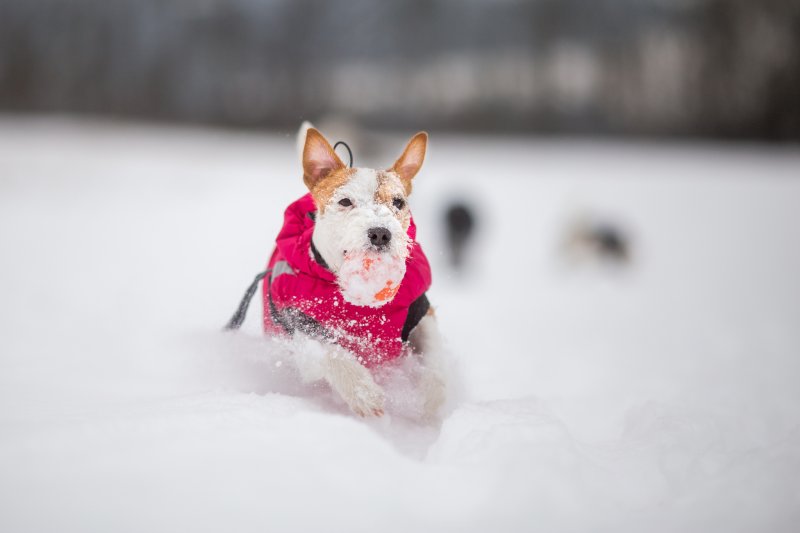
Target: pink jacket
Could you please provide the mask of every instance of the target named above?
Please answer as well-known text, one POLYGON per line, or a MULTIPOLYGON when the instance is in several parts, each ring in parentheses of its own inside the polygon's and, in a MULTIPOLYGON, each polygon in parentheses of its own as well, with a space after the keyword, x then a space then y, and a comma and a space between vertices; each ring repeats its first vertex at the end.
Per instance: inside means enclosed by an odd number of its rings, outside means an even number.
POLYGON ((403 354, 408 335, 430 308, 425 293, 431 285, 431 273, 428 261, 419 244, 415 241, 416 229, 413 219, 407 232, 413 243, 410 255, 406 261, 406 272, 396 296, 390 303, 377 308, 357 306, 344 301, 337 285, 335 275, 327 268, 311 242, 316 212, 316 207, 309 193, 286 208, 284 224, 276 240, 277 245, 268 263, 269 275, 263 286, 265 331, 272 334, 291 333, 297 330, 335 342, 355 353, 365 366, 372 366, 395 358, 403 354))

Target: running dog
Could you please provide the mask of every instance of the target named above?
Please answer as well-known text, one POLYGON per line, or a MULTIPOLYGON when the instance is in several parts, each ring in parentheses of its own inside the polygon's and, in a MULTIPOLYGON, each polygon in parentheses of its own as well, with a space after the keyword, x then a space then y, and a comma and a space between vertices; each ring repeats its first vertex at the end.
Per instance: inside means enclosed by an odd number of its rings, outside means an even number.
POLYGON ((279 233, 263 286, 265 331, 271 334, 313 338, 324 349, 304 350, 294 358, 304 381, 324 380, 360 417, 384 415, 385 394, 373 377, 372 370, 403 357, 414 357, 420 362, 416 380, 426 419, 435 417, 445 398, 445 383, 440 340, 434 314, 425 293, 431 285, 430 265, 416 238, 416 229, 408 204, 414 178, 422 166, 429 138, 423 131, 413 136, 395 163, 389 169, 351 168, 344 164, 324 136, 306 122, 298 132, 298 145, 301 149, 303 180, 309 192, 286 208, 283 227, 279 233))

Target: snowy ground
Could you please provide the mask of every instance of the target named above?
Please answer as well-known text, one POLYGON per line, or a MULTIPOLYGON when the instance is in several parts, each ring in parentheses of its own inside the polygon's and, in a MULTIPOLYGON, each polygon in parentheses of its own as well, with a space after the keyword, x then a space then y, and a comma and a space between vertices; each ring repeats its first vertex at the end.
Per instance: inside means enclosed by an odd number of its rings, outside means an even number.
MULTIPOLYGON (((7 531, 550 531, 795 531, 800 513, 800 154, 796 149, 749 146, 675 145, 433 136, 431 151, 412 198, 421 241, 434 262, 434 288, 430 294, 460 372, 458 396, 440 427, 425 426, 402 416, 398 405, 381 421, 356 420, 324 388, 299 385, 286 349, 259 336, 257 302, 242 333, 220 333, 246 285, 267 259, 285 205, 303 193, 292 137, 7 117, 0 119, 0 530, 7 531), (617 220, 633 233, 634 259, 631 269, 589 268, 563 263, 558 242, 571 215, 586 210, 617 220), (472 270, 462 278, 448 273, 440 242, 440 205, 454 193, 469 197, 481 211, 481 230, 472 270)), ((405 139, 395 138, 378 160, 392 162, 405 139)))

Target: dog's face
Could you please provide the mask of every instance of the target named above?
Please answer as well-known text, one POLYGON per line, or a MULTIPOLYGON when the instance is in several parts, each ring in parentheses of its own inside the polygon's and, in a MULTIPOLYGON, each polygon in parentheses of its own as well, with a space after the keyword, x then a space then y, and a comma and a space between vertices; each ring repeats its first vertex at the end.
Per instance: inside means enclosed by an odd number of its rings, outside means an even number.
POLYGON ((407 200, 412 188, 412 180, 421 167, 426 152, 427 134, 419 133, 410 140, 403 153, 390 169, 347 168, 337 156, 329 143, 316 129, 311 128, 307 131, 303 154, 304 181, 312 194, 318 210, 313 237, 314 245, 333 272, 338 273, 347 253, 369 252, 385 254, 389 257, 406 259, 410 244, 407 233, 411 217, 407 200))

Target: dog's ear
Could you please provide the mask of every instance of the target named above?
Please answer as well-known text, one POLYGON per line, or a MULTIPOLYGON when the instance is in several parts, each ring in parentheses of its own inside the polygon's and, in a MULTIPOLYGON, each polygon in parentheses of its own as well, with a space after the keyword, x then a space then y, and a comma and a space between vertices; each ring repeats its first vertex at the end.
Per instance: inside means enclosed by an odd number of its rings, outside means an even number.
POLYGON ((322 134, 311 126, 306 133, 305 144, 303 149, 302 160, 304 176, 304 182, 310 190, 329 174, 333 171, 345 168, 344 164, 336 154, 331 146, 322 134))
POLYGON ((410 140, 402 154, 394 164, 390 170, 398 174, 406 189, 407 193, 410 193, 412 180, 421 168, 426 152, 428 136, 426 132, 419 132, 410 140))

